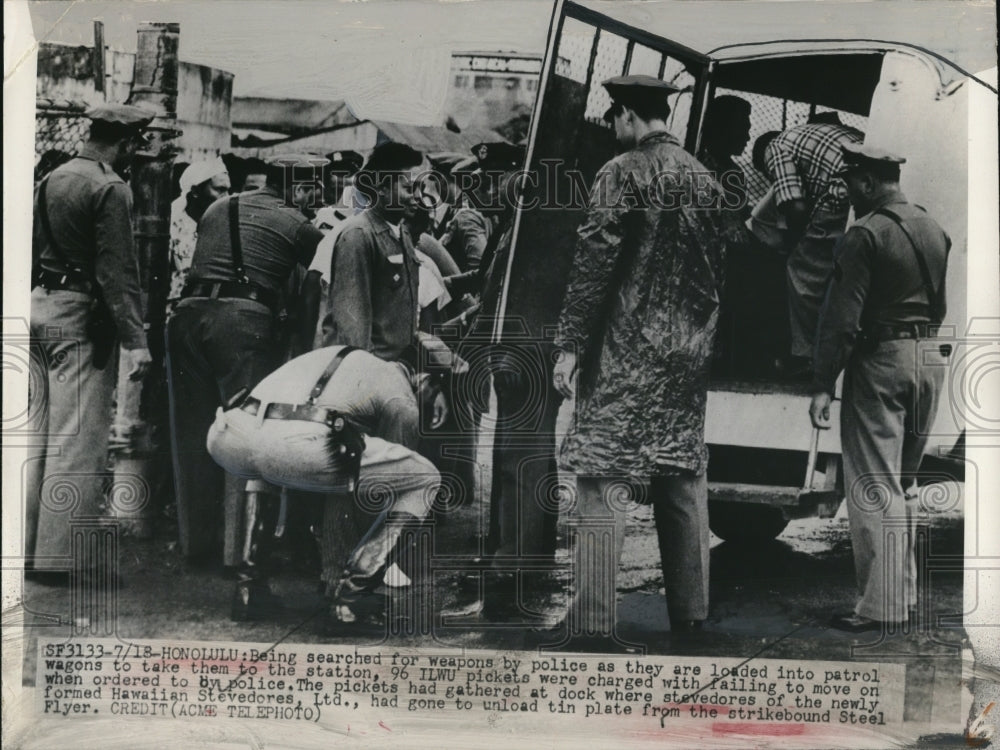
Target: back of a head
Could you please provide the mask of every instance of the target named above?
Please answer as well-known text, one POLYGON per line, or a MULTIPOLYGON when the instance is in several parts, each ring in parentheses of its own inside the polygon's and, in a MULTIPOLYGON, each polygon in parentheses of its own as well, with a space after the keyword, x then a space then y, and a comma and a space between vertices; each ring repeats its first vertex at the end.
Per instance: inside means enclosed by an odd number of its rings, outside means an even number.
POLYGON ((901 169, 899 164, 877 163, 872 162, 865 165, 865 171, 869 172, 876 181, 888 186, 898 185, 900 179, 901 169))
POLYGON ((400 172, 421 166, 425 160, 421 152, 405 144, 393 142, 386 142, 375 147, 361 171, 374 175, 391 172, 400 172))
POLYGON ((641 119, 646 122, 665 120, 669 117, 671 111, 667 96, 660 92, 653 92, 639 91, 634 93, 630 92, 616 97, 621 104, 630 109, 641 119))
POLYGON ((247 179, 252 176, 261 175, 267 175, 268 171, 267 165, 265 161, 255 157, 244 159, 242 166, 242 177, 240 180, 240 188, 246 188, 247 179))
POLYGON ((780 131, 767 131, 755 140, 752 150, 752 164, 760 173, 767 173, 765 158, 766 149, 775 138, 780 135, 780 131))
POLYGON ((267 185, 277 192, 286 193, 296 186, 311 186, 315 188, 321 188, 323 180, 324 171, 329 164, 329 160, 320 155, 306 152, 302 153, 279 154, 267 159, 266 166, 267 185))
POLYGON ((706 126, 721 127, 726 127, 728 123, 738 118, 749 118, 751 113, 751 105, 749 101, 733 95, 721 95, 712 100, 707 106, 705 120, 706 126))
POLYGON ((105 145, 113 145, 135 136, 137 132, 135 128, 116 123, 96 119, 91 122, 89 134, 89 139, 93 142, 105 145))

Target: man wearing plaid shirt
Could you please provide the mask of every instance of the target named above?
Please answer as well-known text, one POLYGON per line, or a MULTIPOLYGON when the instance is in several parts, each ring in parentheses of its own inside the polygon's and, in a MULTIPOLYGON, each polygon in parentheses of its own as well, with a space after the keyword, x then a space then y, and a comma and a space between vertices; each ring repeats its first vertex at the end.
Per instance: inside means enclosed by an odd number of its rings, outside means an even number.
POLYGON ((790 376, 809 374, 819 311, 833 267, 833 248, 845 230, 849 209, 846 184, 836 175, 843 165, 841 146, 846 143, 862 143, 863 135, 860 131, 841 124, 834 113, 823 113, 806 124, 794 127, 775 137, 767 149, 765 157, 768 170, 775 181, 775 196, 779 209, 786 218, 792 242, 787 264, 787 283, 791 338, 790 360, 781 364, 790 376))

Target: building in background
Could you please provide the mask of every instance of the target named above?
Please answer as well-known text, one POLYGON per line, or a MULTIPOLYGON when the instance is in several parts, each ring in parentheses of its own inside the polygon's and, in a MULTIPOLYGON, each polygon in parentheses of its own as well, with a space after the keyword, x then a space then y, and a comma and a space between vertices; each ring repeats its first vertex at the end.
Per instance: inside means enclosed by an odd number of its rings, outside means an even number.
MULTIPOLYGON (((107 50, 105 57, 105 91, 95 84, 95 75, 99 75, 92 47, 43 42, 39 46, 36 94, 36 165, 46 151, 53 150, 74 154, 87 135, 90 121, 81 115, 91 107, 104 101, 125 102, 130 95, 135 61, 134 53, 107 50)), ((177 161, 188 162, 212 157, 230 149, 233 73, 183 61, 179 62, 176 127, 184 132, 175 143, 179 149, 177 161)))
POLYGON ((525 138, 539 83, 543 55, 530 53, 470 51, 452 54, 451 80, 448 98, 446 102, 446 112, 463 131, 469 128, 483 128, 497 130, 515 144, 525 138))

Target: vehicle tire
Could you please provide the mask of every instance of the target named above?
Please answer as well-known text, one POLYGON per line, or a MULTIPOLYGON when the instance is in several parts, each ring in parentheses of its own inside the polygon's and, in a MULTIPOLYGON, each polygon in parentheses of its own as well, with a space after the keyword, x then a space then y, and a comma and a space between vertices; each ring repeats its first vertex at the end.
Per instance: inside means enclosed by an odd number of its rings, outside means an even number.
POLYGON ((782 533, 788 523, 779 508, 745 503, 718 501, 710 503, 709 514, 709 525, 712 532, 725 541, 740 544, 771 541, 782 533))

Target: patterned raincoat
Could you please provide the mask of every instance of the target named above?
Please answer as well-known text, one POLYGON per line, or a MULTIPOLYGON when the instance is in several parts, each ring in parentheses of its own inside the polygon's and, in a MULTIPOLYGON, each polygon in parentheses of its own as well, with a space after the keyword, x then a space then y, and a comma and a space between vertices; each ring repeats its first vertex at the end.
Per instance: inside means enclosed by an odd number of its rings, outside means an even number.
POLYGON ((555 343, 565 350, 577 352, 579 366, 576 423, 563 442, 560 465, 573 473, 645 479, 655 474, 702 473, 707 467, 704 427, 708 377, 723 280, 725 245, 720 205, 721 188, 700 163, 666 132, 654 132, 641 139, 635 148, 609 161, 597 175, 586 221, 578 228, 578 244, 555 343))

